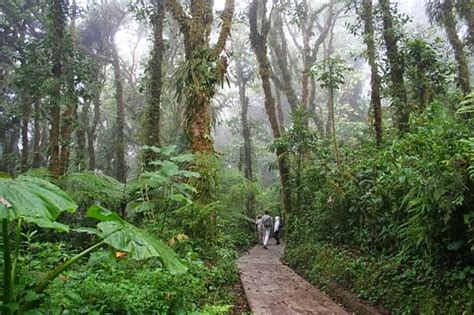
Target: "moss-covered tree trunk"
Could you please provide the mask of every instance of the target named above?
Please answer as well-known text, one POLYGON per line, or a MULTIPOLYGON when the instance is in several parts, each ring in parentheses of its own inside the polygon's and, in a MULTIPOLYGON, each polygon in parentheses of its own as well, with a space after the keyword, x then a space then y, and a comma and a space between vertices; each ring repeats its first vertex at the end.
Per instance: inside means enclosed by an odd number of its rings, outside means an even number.
MULTIPOLYGON (((326 39, 333 24, 335 19, 334 14, 334 0, 330 0, 328 5, 328 10, 326 19, 322 29, 318 37, 312 46, 310 44, 310 38, 314 30, 317 15, 324 10, 325 6, 322 6, 311 15, 307 14, 302 17, 303 21, 301 26, 303 42, 303 52, 302 50, 303 59, 302 88, 301 104, 306 108, 310 108, 311 104, 307 103, 310 101, 310 68, 316 61, 320 46, 326 39)), ((303 8, 308 8, 307 0, 303 0, 303 8)))
MULTIPOLYGON (((178 0, 168 0, 165 5, 180 26, 180 30, 184 37, 185 59, 187 70, 185 82, 186 82, 186 131, 191 151, 197 155, 193 168, 202 174, 198 187, 197 199, 206 204, 212 202, 215 197, 214 188, 217 172, 217 164, 215 160, 211 127, 213 117, 211 106, 212 99, 215 94, 217 83, 224 83, 224 78, 227 67, 227 58, 222 53, 230 33, 234 11, 234 0, 226 0, 221 16, 220 31, 215 45, 210 45, 210 36, 213 24, 213 1, 203 0, 192 0, 187 13, 178 0)), ((216 212, 211 210, 210 221, 210 226, 216 227, 216 212)), ((214 237, 213 229, 207 234, 210 238, 214 237)))
POLYGON ((322 138, 324 135, 324 123, 320 116, 322 116, 317 104, 316 103, 316 81, 313 75, 310 79, 310 93, 308 103, 309 101, 309 111, 319 133, 322 138))
POLYGON ((72 10, 70 28, 71 40, 70 44, 72 49, 70 51, 67 57, 66 75, 65 76, 67 88, 66 99, 66 109, 63 111, 61 119, 61 132, 60 163, 60 175, 65 174, 68 170, 71 151, 72 134, 77 126, 77 103, 78 101, 75 95, 75 87, 74 82, 75 70, 74 65, 75 61, 75 57, 74 53, 76 37, 76 13, 77 9, 75 0, 72 0, 71 8, 72 10))
MULTIPOLYGON (((244 173, 247 180, 253 181, 252 148, 251 140, 250 127, 248 121, 248 114, 249 100, 246 94, 246 89, 249 78, 250 79, 249 75, 244 73, 243 68, 241 62, 237 58, 236 64, 237 78, 239 90, 239 99, 241 107, 241 114, 242 134, 244 142, 243 149, 244 173)), ((246 207, 246 212, 249 217, 255 217, 255 195, 252 193, 250 193, 247 198, 246 207)))
POLYGON ((24 95, 22 98, 22 132, 21 130, 22 136, 21 165, 21 171, 24 172, 28 169, 28 158, 30 146, 29 143, 29 125, 31 113, 32 106, 31 105, 31 97, 24 95))
POLYGON ((275 91, 276 100, 275 104, 277 113, 278 122, 280 127, 280 129, 284 129, 285 125, 285 120, 282 103, 280 91, 274 85, 275 91))
POLYGON ((283 28, 282 11, 282 7, 278 6, 274 9, 273 15, 274 17, 274 26, 271 31, 271 36, 272 40, 270 41, 271 45, 275 52, 274 57, 280 71, 282 80, 280 87, 283 91, 290 105, 291 110, 295 111, 301 104, 292 85, 293 80, 288 61, 288 46, 283 28))
POLYGON ((227 67, 227 59, 220 56, 224 48, 230 32, 234 9, 234 0, 226 0, 224 9, 221 16, 222 22, 217 43, 211 48, 210 43, 210 36, 213 20, 213 1, 201 0, 191 1, 190 10, 190 16, 186 13, 178 0, 168 0, 166 5, 180 26, 181 31, 184 36, 185 58, 189 65, 202 65, 193 69, 189 76, 196 80, 193 84, 187 97, 187 132, 192 152, 197 153, 213 153, 213 144, 211 132, 212 115, 211 110, 211 101, 215 93, 215 84, 222 80, 227 67), (210 67, 215 69, 212 74, 206 73, 206 64, 210 67), (206 86, 204 81, 213 82, 210 86, 206 86))
POLYGON ((469 46, 472 52, 474 52, 474 4, 472 0, 456 0, 456 8, 459 15, 464 18, 465 21, 468 27, 467 32, 468 32, 467 37, 467 43, 469 46))
POLYGON ((332 139, 334 150, 335 159, 337 164, 339 165, 340 163, 339 151, 337 141, 336 126, 334 108, 334 88, 330 87, 328 93, 329 93, 328 98, 328 108, 329 110, 328 114, 330 117, 331 124, 330 128, 331 128, 332 139))
POLYGON ((35 100, 34 105, 34 111, 33 134, 33 157, 32 166, 33 168, 37 168, 41 166, 41 150, 40 146, 41 134, 41 119, 40 106, 40 102, 39 100, 35 100))
POLYGON ((59 175, 65 174, 68 170, 71 152, 71 148, 72 134, 74 130, 77 123, 77 105, 71 98, 68 101, 67 107, 62 114, 61 121, 61 129, 60 127, 61 134, 60 139, 61 137, 60 157, 59 175))
POLYGON ((367 58, 371 72, 371 104, 374 115, 374 123, 376 144, 380 145, 382 141, 382 115, 380 91, 381 89, 381 78, 379 74, 376 59, 376 55, 374 35, 374 30, 373 11, 372 0, 363 0, 362 5, 362 12, 361 16, 364 22, 364 41, 367 47, 367 58))
MULTIPOLYGON (((145 144, 152 146, 160 146, 160 123, 161 111, 160 107, 162 86, 162 64, 164 51, 163 30, 163 23, 165 15, 163 1, 158 1, 155 5, 153 14, 151 18, 151 22, 153 30, 153 48, 151 54, 151 59, 149 65, 150 80, 149 87, 149 98, 146 112, 144 136, 145 134, 145 144)), ((149 160, 153 158, 152 156, 147 156, 144 160, 149 160)))
POLYGON ((100 120, 100 113, 101 103, 100 96, 102 85, 102 72, 100 68, 97 68, 95 74, 95 82, 97 82, 96 88, 95 88, 92 100, 93 108, 93 116, 92 121, 87 131, 87 149, 89 160, 88 169, 94 171, 96 166, 96 161, 95 144, 97 136, 97 128, 99 124, 100 120))
POLYGON ((87 99, 83 105, 82 110, 78 116, 78 127, 76 133, 77 142, 77 146, 75 150, 76 154, 76 163, 77 169, 82 171, 87 169, 87 160, 86 139, 87 129, 89 125, 90 111, 91 101, 87 99))
POLYGON ((50 111, 49 152, 50 160, 48 168, 52 177, 56 179, 60 177, 60 122, 61 100, 61 91, 63 68, 63 57, 65 53, 63 45, 64 41, 66 12, 66 4, 64 0, 53 0, 49 6, 49 30, 48 34, 51 47, 51 74, 54 83, 51 88, 50 97, 50 111))
MULTIPOLYGON (((334 135, 333 131, 334 127, 335 119, 334 114, 335 116, 334 109, 334 96, 333 92, 328 91, 328 96, 326 105, 327 109, 327 113, 325 131, 326 136, 330 142, 334 135)), ((325 59, 331 58, 334 52, 333 40, 334 38, 334 24, 332 24, 329 33, 328 41, 324 48, 324 53, 325 59)))
POLYGON ((457 77, 458 84, 462 91, 464 95, 470 94, 470 78, 468 64, 466 56, 464 52, 464 45, 459 37, 457 32, 457 28, 455 16, 453 10, 453 0, 445 0, 442 5, 443 22, 447 35, 447 37, 453 49, 454 54, 458 67, 458 79, 457 77))
POLYGON ((398 39, 390 6, 390 0, 379 0, 380 11, 382 16, 383 28, 383 36, 387 53, 388 65, 389 65, 391 86, 393 101, 393 106, 395 107, 397 115, 397 126, 400 132, 405 132, 408 130, 409 116, 410 112, 408 104, 406 90, 403 77, 404 73, 403 61, 398 49, 398 39))
MULTIPOLYGON (((270 80, 271 70, 267 53, 267 37, 270 25, 266 15, 266 0, 253 0, 250 5, 248 13, 250 28, 250 42, 257 58, 261 80, 265 98, 265 107, 267 115, 269 119, 274 139, 278 139, 282 136, 276 113, 275 106, 275 100, 272 93, 270 80)), ((283 210, 285 215, 291 212, 291 202, 289 170, 285 150, 281 147, 277 147, 276 151, 280 177, 283 194, 283 210)))
POLYGON ((115 131, 115 137, 114 141, 115 149, 114 148, 115 156, 115 166, 114 164, 115 177, 122 182, 126 182, 127 170, 125 159, 125 152, 126 148, 124 132, 125 128, 125 103, 123 95, 123 83, 119 57, 117 49, 113 43, 111 43, 112 66, 114 71, 115 92, 116 108, 115 131))

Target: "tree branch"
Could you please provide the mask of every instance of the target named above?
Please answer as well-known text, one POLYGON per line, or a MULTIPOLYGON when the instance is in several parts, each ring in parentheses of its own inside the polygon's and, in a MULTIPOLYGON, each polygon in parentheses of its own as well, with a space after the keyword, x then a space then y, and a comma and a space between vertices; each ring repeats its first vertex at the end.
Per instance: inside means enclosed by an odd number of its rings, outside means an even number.
POLYGON ((226 41, 230 34, 232 24, 232 20, 234 13, 234 9, 235 5, 234 0, 226 0, 224 9, 221 16, 222 24, 221 29, 218 40, 213 49, 214 54, 217 56, 221 53, 225 46, 226 41))
POLYGON ((188 30, 188 18, 186 14, 178 0, 167 0, 166 3, 167 8, 169 9, 174 18, 178 23, 180 25, 181 33, 186 34, 188 30))

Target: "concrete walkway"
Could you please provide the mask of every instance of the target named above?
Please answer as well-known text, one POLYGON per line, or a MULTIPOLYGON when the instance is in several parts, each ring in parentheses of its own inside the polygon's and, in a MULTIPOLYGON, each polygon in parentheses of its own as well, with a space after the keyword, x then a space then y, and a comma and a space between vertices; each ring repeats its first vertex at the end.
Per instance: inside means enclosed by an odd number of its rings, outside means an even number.
POLYGON ((267 251, 260 246, 256 246, 238 260, 238 265, 243 286, 251 311, 255 314, 259 315, 308 314, 349 314, 329 297, 313 286, 288 267, 282 264, 280 260, 284 249, 283 245, 277 245, 270 244, 267 251))

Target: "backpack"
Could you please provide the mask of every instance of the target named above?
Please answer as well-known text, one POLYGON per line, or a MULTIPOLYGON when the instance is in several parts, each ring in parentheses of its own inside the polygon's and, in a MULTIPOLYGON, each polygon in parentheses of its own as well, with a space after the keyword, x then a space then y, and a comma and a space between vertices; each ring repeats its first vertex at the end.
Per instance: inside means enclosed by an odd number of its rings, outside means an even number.
POLYGON ((266 228, 268 228, 272 227, 271 217, 268 215, 264 215, 262 219, 263 222, 263 226, 266 228))

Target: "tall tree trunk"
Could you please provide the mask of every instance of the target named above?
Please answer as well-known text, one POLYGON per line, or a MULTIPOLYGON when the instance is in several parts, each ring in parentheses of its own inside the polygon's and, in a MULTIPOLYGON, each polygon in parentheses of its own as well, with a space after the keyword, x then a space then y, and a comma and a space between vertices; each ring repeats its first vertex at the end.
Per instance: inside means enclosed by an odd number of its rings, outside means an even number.
POLYGON ((33 168, 37 168, 41 166, 41 151, 40 147, 41 131, 41 121, 40 104, 39 100, 35 100, 34 105, 34 110, 33 143, 33 159, 32 166, 33 168))
MULTIPOLYGON (((335 22, 334 11, 334 0, 330 0, 328 6, 328 14, 326 18, 325 24, 319 36, 311 48, 309 39, 313 31, 314 33, 314 25, 315 19, 306 15, 304 17, 304 22, 302 26, 303 48, 303 62, 302 85, 302 104, 305 108, 309 108, 310 94, 309 84, 310 82, 310 71, 311 67, 316 61, 320 46, 326 39, 335 22)), ((306 0, 302 3, 307 7, 306 0)))
POLYGON ((77 124, 77 99, 75 95, 74 76, 75 76, 74 69, 75 58, 74 53, 76 37, 76 0, 72 0, 71 11, 72 11, 70 28, 72 49, 67 57, 66 75, 65 76, 67 87, 67 93, 66 108, 62 114, 61 121, 61 137, 60 160, 60 176, 67 172, 69 165, 72 134, 77 124))
MULTIPOLYGON (((200 153, 194 164, 195 169, 203 174, 197 196, 198 200, 208 203, 214 199, 214 185, 216 173, 213 165, 209 161, 214 151, 211 131, 212 117, 211 102, 216 90, 216 84, 224 82, 224 77, 227 70, 227 58, 222 54, 230 33, 234 11, 234 0, 226 0, 221 16, 220 29, 216 44, 210 46, 210 38, 213 22, 213 1, 205 0, 193 0, 190 4, 190 15, 186 14, 178 0, 167 0, 166 5, 177 22, 184 37, 185 58, 187 65, 192 67, 187 74, 186 82, 190 91, 186 96, 187 110, 186 108, 187 122, 186 130, 189 140, 190 148, 193 153, 200 153), (210 68, 214 68, 211 72, 207 71, 210 68)), ((210 226, 216 227, 216 214, 214 210, 210 216, 210 226)), ((215 228, 206 235, 211 238, 215 236, 215 228)))
POLYGON ((118 180, 122 182, 126 182, 127 170, 125 159, 125 153, 126 147, 124 134, 125 124, 125 104, 123 96, 123 85, 119 58, 117 50, 113 42, 111 45, 112 63, 114 71, 115 88, 116 110, 115 133, 115 175, 118 180))
POLYGON ((374 124, 376 142, 379 146, 382 142, 382 115, 380 91, 381 89, 381 78, 378 72, 378 68, 376 60, 376 56, 374 36, 374 30, 373 13, 372 0, 363 0, 362 7, 362 18, 364 22, 364 40, 367 47, 367 58, 371 71, 371 103, 374 114, 374 124))
POLYGON ((337 142, 336 127, 335 119, 334 106, 334 90, 333 88, 329 88, 328 107, 328 116, 330 116, 330 120, 331 122, 330 126, 331 130, 333 144, 336 163, 339 165, 340 164, 340 160, 338 146, 337 142))
POLYGON ((474 52, 474 5, 472 1, 473 0, 456 0, 456 8, 459 15, 464 18, 468 27, 467 32, 468 30, 467 39, 467 43, 471 50, 471 52, 474 52))
MULTIPOLYGON (((70 156, 70 152, 72 133, 75 128, 77 121, 77 105, 74 100, 68 99, 67 107, 62 114, 61 121, 61 138, 60 159, 59 174, 64 175, 67 171, 69 166, 70 156)), ((72 93, 72 90, 68 91, 72 93)))
POLYGON ((76 165, 78 170, 82 171, 87 169, 87 162, 86 141, 86 137, 87 131, 89 124, 89 116, 91 102, 90 100, 86 100, 83 105, 82 110, 78 116, 78 127, 76 132, 77 140, 77 147, 75 151, 76 153, 77 164, 76 165))
POLYGON ((316 103, 316 81, 313 75, 310 80, 310 87, 309 106, 309 110, 310 112, 317 129, 321 137, 324 137, 325 134, 324 129, 324 123, 321 117, 321 115, 320 110, 318 113, 318 107, 316 103))
POLYGON ((403 78, 404 72, 402 56, 399 54, 398 47, 398 39, 397 37, 390 6, 390 0, 379 0, 379 3, 382 16, 383 26, 383 35, 387 53, 387 57, 390 70, 390 75, 393 98, 393 102, 397 112, 397 122, 399 131, 404 132, 408 131, 409 116, 410 112, 407 99, 406 91, 403 78))
MULTIPOLYGON (((272 94, 270 79, 271 71, 267 53, 267 37, 270 24, 266 17, 266 0, 252 0, 248 12, 250 28, 250 41, 253 49, 256 55, 259 66, 259 73, 261 77, 263 90, 265 97, 265 107, 267 115, 269 119, 274 139, 279 139, 281 136, 280 126, 279 126, 275 109, 275 100, 272 94), (258 20, 259 3, 260 5, 260 24, 258 20), (258 25, 262 25, 260 31, 258 25)), ((286 153, 282 147, 277 147, 276 151, 283 194, 283 210, 285 215, 291 212, 291 203, 289 169, 287 162, 286 153)))
POLYGON ((61 91, 63 67, 62 62, 65 51, 63 47, 65 28, 66 23, 65 20, 66 4, 64 0, 53 0, 49 7, 50 11, 51 25, 49 32, 52 48, 52 53, 51 57, 52 61, 51 75, 54 81, 54 86, 51 91, 50 112, 49 153, 50 159, 48 168, 52 177, 56 179, 60 177, 60 142, 60 119, 61 91))
POLYGON ((29 130, 29 124, 31 113, 31 97, 24 95, 22 98, 23 105, 22 108, 22 139, 21 162, 21 171, 23 172, 27 171, 28 167, 29 144, 28 132, 29 130))
MULTIPOLYGON (((41 132, 40 151, 42 153, 47 152, 49 149, 49 137, 50 139, 49 132, 49 125, 47 121, 45 121, 42 123, 41 132)), ((42 159, 42 165, 47 165, 47 161, 43 158, 42 159)))
MULTIPOLYGON (((246 87, 248 79, 250 79, 245 76, 240 60, 237 59, 236 63, 237 67, 237 75, 239 91, 239 99, 241 107, 241 116, 242 132, 244 143, 243 147, 244 167, 244 173, 247 180, 253 181, 252 151, 251 138, 250 131, 250 127, 248 123, 248 114, 249 100, 246 94, 246 87)), ((246 208, 246 212, 247 216, 251 217, 255 217, 255 196, 252 191, 247 197, 246 208)))
POLYGON ((332 138, 333 125, 334 119, 333 120, 334 114, 334 104, 332 100, 331 101, 331 96, 328 90, 327 95, 328 97, 326 105, 327 109, 327 116, 325 129, 327 138, 330 139, 332 138))
MULTIPOLYGON (((149 66, 150 76, 150 89, 149 93, 150 97, 147 109, 145 128, 144 132, 145 136, 145 144, 152 146, 159 146, 161 142, 160 139, 160 126, 161 108, 160 108, 162 84, 162 64, 164 51, 163 32, 163 23, 165 15, 163 1, 158 1, 155 8, 155 11, 151 19, 153 30, 154 46, 151 54, 151 58, 149 66)), ((152 156, 147 156, 146 160, 152 159, 152 156)))
POLYGON ((453 11, 453 0, 445 0, 442 5, 443 22, 447 35, 449 41, 453 49, 455 58, 458 66, 458 84, 462 91, 464 95, 470 94, 470 78, 468 64, 466 56, 464 52, 464 45, 460 39, 457 33, 456 20, 453 11))
POLYGON ((92 101, 93 105, 93 117, 92 122, 90 126, 87 130, 87 149, 89 157, 89 163, 88 170, 94 171, 96 167, 96 161, 95 144, 97 136, 97 128, 99 124, 100 120, 100 112, 101 102, 100 97, 102 85, 102 73, 101 69, 97 69, 95 75, 95 82, 97 82, 96 89, 95 89, 92 101))
MULTIPOLYGON (((334 116, 334 95, 333 91, 328 91, 327 108, 328 116, 327 114, 326 127, 326 136, 329 140, 333 135, 334 137, 333 131, 335 126, 334 125, 335 121, 334 116)), ((325 47, 324 53, 325 59, 327 59, 331 57, 334 51, 333 43, 334 33, 334 25, 333 23, 330 30, 330 34, 329 36, 327 45, 325 47)))
POLYGON ((271 33, 272 36, 271 45, 275 51, 274 55, 280 71, 282 76, 282 88, 290 105, 292 112, 296 110, 300 104, 295 92, 292 86, 292 77, 290 68, 288 64, 288 50, 285 33, 284 34, 281 8, 278 6, 274 11, 274 26, 271 33))
POLYGON ((276 102, 275 104, 277 112, 278 124, 279 124, 280 130, 284 130, 285 126, 285 120, 282 103, 282 96, 280 90, 277 88, 279 87, 274 86, 275 94, 276 98, 276 102))
POLYGON ((17 117, 13 117, 8 127, 8 131, 5 133, 3 141, 4 145, 2 160, 2 170, 3 170, 14 176, 16 175, 18 158, 18 145, 21 134, 21 119, 17 117))
MULTIPOLYGON (((168 0, 166 3, 174 18, 180 25, 181 31, 184 35, 185 53, 185 60, 191 64, 207 64, 216 67, 214 74, 216 77, 212 79, 216 82, 222 81, 227 67, 227 62, 226 58, 220 56, 229 35, 234 11, 234 0, 226 0, 224 9, 221 16, 222 22, 218 39, 216 44, 210 48, 210 34, 212 29, 213 15, 213 1, 201 0, 191 1, 190 10, 191 16, 187 16, 178 0, 168 0)), ((212 113, 211 112, 211 101, 215 93, 215 82, 214 85, 207 87, 203 90, 199 84, 193 84, 187 100, 188 113, 187 128, 187 132, 189 137, 191 150, 195 153, 209 153, 213 152, 213 144, 211 132, 212 113)), ((196 67, 189 75, 191 82, 202 82, 210 80, 209 74, 200 71, 201 67, 196 67)))

